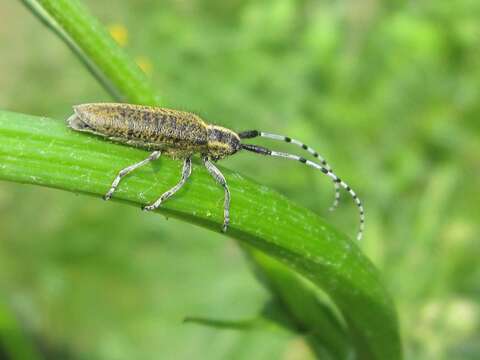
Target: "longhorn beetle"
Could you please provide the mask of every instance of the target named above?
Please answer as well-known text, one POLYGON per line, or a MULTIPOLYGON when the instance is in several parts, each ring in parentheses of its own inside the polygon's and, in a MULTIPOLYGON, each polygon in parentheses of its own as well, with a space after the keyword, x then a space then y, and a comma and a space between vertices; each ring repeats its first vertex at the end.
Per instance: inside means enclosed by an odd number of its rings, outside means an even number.
POLYGON ((331 178, 335 187, 335 199, 331 211, 337 206, 340 198, 339 187, 344 188, 351 196, 357 205, 360 216, 360 224, 357 239, 361 240, 364 229, 364 211, 362 203, 350 186, 338 177, 323 158, 313 149, 299 141, 288 137, 255 130, 251 130, 238 133, 223 127, 205 123, 201 118, 193 113, 148 106, 114 103, 94 103, 74 106, 74 113, 67 121, 68 126, 73 130, 95 134, 114 141, 152 151, 146 159, 122 169, 114 180, 104 199, 109 200, 120 183, 121 179, 136 169, 159 158, 161 154, 177 159, 183 159, 183 169, 180 181, 151 204, 144 206, 142 210, 151 211, 157 209, 162 203, 176 193, 185 183, 191 174, 192 166, 191 158, 195 154, 200 154, 204 165, 211 175, 224 189, 224 219, 222 231, 226 231, 229 224, 230 192, 225 178, 214 162, 244 150, 267 156, 277 157, 294 160, 319 170, 331 178), (294 144, 302 148, 318 159, 320 163, 314 162, 293 154, 271 150, 261 146, 243 143, 241 139, 248 139, 262 137, 294 144))

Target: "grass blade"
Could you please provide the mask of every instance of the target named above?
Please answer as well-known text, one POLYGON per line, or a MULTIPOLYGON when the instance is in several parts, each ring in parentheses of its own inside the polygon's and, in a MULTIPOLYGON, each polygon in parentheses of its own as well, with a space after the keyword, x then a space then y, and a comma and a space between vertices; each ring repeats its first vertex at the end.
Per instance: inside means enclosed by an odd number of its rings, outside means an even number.
MULTIPOLYGON (((401 354, 397 320, 393 304, 382 283, 376 270, 354 243, 315 214, 295 204, 267 187, 260 185, 226 169, 222 169, 229 182, 232 194, 231 227, 226 236, 230 236, 266 253, 309 279, 328 294, 341 311, 349 328, 357 337, 357 351, 361 351, 364 358, 379 359, 399 359, 401 354)), ((24 183, 46 186, 99 197, 104 194, 119 169, 146 157, 146 152, 136 149, 110 143, 97 138, 69 130, 62 121, 7 112, 0 112, 0 179, 24 183)), ((167 202, 158 212, 220 232, 223 213, 221 206, 223 191, 211 178, 203 167, 195 166, 191 181, 179 193, 174 200, 167 202)), ((116 195, 115 200, 138 206, 150 202, 178 180, 181 165, 178 161, 162 158, 156 164, 146 166, 124 180, 116 195)))
POLYGON ((66 43, 89 70, 111 95, 118 100, 140 104, 153 105, 159 103, 159 97, 152 88, 146 76, 136 63, 131 60, 127 53, 116 44, 107 31, 97 19, 90 15, 88 11, 81 2, 70 0, 22 0, 28 9, 66 43))
MULTIPOLYGON (((234 202, 231 211, 236 213, 234 223, 229 235, 241 239, 284 262, 287 266, 272 263, 257 251, 247 247, 242 247, 249 253, 257 271, 261 271, 274 295, 282 299, 286 310, 306 329, 310 329, 320 342, 333 344, 341 354, 337 344, 346 342, 341 331, 328 339, 319 333, 323 331, 335 331, 334 327, 325 328, 324 309, 315 305, 313 291, 297 282, 295 287, 296 277, 288 268, 294 268, 313 280, 315 284, 332 296, 342 312, 354 336, 357 353, 365 358, 401 358, 399 334, 393 306, 383 288, 374 269, 355 246, 311 213, 292 204, 270 190, 236 175, 227 177, 233 189, 234 202), (254 196, 267 197, 271 196, 277 200, 262 205, 264 218, 243 209, 254 209, 258 202, 254 196), (273 231, 269 220, 275 216, 276 221, 284 225, 273 231), (309 304, 307 311, 294 306, 295 301, 309 304), (295 297, 287 296, 289 283, 297 293, 295 297), (376 314, 377 321, 371 322, 368 314, 376 314), (293 252, 284 247, 289 242, 295 248, 293 252), (338 239, 339 243, 329 250, 329 246, 338 239), (350 277, 361 269, 358 278, 350 277), (314 247, 319 253, 311 252, 310 247, 314 247), (246 217, 242 218, 243 211, 247 211, 246 217), (315 244, 323 241, 323 247, 315 244), (313 221, 309 226, 308 218, 313 221)), ((113 96, 134 103, 162 105, 138 66, 117 45, 99 22, 77 0, 23 0, 37 16, 60 36, 80 58, 85 65, 95 67, 93 73, 113 96)), ((71 146, 87 152, 75 157, 81 164, 74 163, 73 158, 68 166, 74 172, 63 176, 65 168, 61 167, 55 173, 59 178, 36 174, 30 180, 13 166, 4 176, 14 181, 36 183, 40 179, 39 184, 92 194, 102 194, 118 169, 145 156, 141 151, 105 144, 95 139, 78 138, 56 122, 44 119, 62 138, 63 151, 70 154, 68 141, 75 139, 85 141, 90 145, 79 145, 72 141, 71 146), (71 183, 69 177, 81 176, 84 181, 71 183)), ((193 197, 185 202, 179 193, 174 202, 165 205, 164 213, 217 230, 222 212, 217 208, 222 194, 203 169, 195 169, 196 174, 187 188, 200 186, 193 197)), ((167 159, 161 159, 161 176, 145 181, 142 176, 136 177, 138 184, 132 179, 126 180, 118 196, 125 201, 142 202, 154 198, 153 183, 157 184, 155 189, 163 189, 176 182, 180 169, 180 165, 167 159)), ((53 139, 47 139, 45 143, 57 142, 53 139)), ((36 169, 43 172, 43 165, 36 169)), ((57 153, 57 160, 62 162, 57 153)))

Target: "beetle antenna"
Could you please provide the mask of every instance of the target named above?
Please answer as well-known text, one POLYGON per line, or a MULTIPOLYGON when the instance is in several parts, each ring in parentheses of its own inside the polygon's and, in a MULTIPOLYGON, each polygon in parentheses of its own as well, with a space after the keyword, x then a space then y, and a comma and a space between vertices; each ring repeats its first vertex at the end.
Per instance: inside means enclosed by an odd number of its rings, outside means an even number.
POLYGON ((241 144, 242 149, 263 155, 268 156, 279 157, 292 160, 298 161, 306 165, 314 168, 320 171, 331 178, 334 183, 338 184, 346 190, 350 194, 358 208, 359 212, 360 222, 359 230, 357 236, 357 240, 361 240, 363 235, 364 230, 365 218, 364 209, 361 201, 354 191, 350 187, 350 186, 338 177, 332 170, 325 167, 317 163, 296 155, 288 153, 275 151, 261 146, 248 144, 241 144))
MULTIPOLYGON (((330 171, 334 171, 332 169, 323 157, 319 153, 309 146, 300 141, 286 136, 264 132, 256 130, 248 130, 238 134, 241 139, 247 139, 259 137, 262 137, 284 142, 291 143, 307 151, 314 157, 318 159, 321 165, 330 171)), ((338 207, 340 198, 340 186, 337 182, 333 181, 335 189, 335 197, 333 203, 329 209, 329 211, 333 211, 338 207)))

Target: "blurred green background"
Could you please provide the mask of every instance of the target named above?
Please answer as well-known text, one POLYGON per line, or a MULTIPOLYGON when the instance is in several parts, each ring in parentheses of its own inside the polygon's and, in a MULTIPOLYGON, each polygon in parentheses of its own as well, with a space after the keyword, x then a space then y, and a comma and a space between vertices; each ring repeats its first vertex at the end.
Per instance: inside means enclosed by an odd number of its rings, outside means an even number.
MULTIPOLYGON (((479 189, 480 155, 480 2, 472 0, 400 1, 361 0, 340 1, 288 0, 243 1, 185 0, 96 2, 91 0, 84 2, 147 72, 168 106, 197 112, 207 120, 239 131, 254 128, 296 137, 318 149, 359 194, 365 203, 367 219, 363 250, 380 269, 398 307, 407 359, 478 359, 480 355, 480 272, 478 243, 480 212, 479 189)), ((48 189, 1 182, 0 191, 0 326, 13 313, 42 351, 57 359, 306 359, 312 356, 303 337, 276 329, 220 330, 181 322, 188 315, 228 319, 253 319, 271 297, 254 277, 235 243, 215 233, 130 207, 48 189)), ((0 109, 65 119, 74 104, 111 100, 59 39, 41 25, 18 1, 0 2, 0 109)), ((358 223, 356 209, 345 194, 337 212, 327 213, 334 193, 328 179, 298 164, 242 153, 221 163, 269 186, 321 214, 353 237, 358 223)))

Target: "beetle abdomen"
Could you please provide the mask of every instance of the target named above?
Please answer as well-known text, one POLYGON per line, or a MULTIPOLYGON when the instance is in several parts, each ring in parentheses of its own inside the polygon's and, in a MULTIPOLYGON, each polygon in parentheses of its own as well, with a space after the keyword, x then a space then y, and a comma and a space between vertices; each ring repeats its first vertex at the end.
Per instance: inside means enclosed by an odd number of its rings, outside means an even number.
POLYGON ((69 126, 75 130, 92 133, 106 137, 116 141, 148 149, 171 150, 189 150, 193 152, 202 152, 207 146, 207 134, 206 125, 199 117, 192 113, 153 107, 125 104, 97 103, 99 104, 85 104, 74 107, 75 114, 68 119, 69 126))

